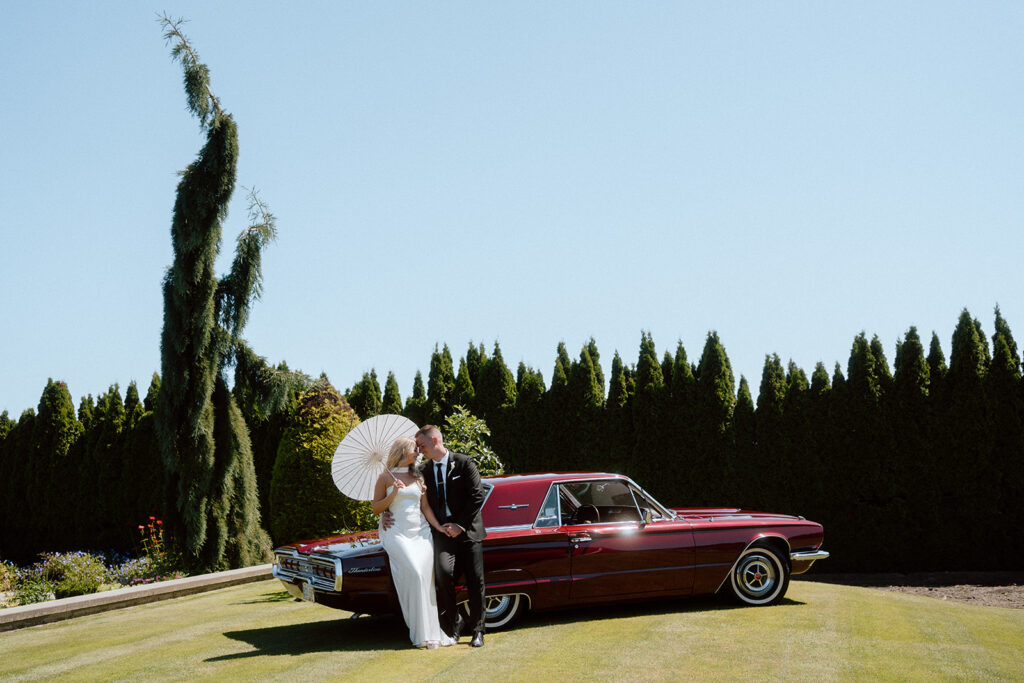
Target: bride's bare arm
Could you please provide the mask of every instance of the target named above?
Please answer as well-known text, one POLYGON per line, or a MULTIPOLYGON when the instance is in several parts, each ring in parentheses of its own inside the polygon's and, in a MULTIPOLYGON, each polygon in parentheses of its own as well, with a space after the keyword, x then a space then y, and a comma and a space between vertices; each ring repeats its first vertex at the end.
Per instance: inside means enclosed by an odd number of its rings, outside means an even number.
POLYGON ((374 496, 372 503, 372 513, 379 515, 388 509, 398 492, 404 485, 400 480, 395 479, 393 483, 394 487, 389 495, 386 492, 388 481, 383 473, 378 479, 375 485, 374 496))
POLYGON ((442 533, 445 532, 444 528, 437 520, 427 500, 427 496, 423 494, 420 498, 421 511, 431 527, 442 533))

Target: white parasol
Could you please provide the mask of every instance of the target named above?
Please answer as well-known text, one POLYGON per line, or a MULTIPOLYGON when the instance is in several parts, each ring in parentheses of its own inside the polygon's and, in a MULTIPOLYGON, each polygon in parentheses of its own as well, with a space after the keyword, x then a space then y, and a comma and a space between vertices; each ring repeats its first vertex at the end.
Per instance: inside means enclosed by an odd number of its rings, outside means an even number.
POLYGON ((387 414, 375 416, 359 424, 346 435, 336 450, 332 462, 332 477, 339 490, 345 495, 358 500, 371 500, 377 478, 385 470, 388 453, 395 440, 401 437, 413 437, 418 429, 415 423, 401 415, 387 414))

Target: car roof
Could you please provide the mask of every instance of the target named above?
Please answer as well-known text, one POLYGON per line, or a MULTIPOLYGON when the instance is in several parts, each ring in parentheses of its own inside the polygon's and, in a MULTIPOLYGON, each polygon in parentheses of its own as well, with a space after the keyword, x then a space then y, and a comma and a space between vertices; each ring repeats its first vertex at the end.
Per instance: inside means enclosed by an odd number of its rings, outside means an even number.
POLYGON ((507 483, 546 482, 588 480, 598 478, 606 478, 625 479, 624 475, 601 472, 552 472, 550 473, 535 473, 499 475, 484 477, 482 481, 489 484, 499 486, 507 483))

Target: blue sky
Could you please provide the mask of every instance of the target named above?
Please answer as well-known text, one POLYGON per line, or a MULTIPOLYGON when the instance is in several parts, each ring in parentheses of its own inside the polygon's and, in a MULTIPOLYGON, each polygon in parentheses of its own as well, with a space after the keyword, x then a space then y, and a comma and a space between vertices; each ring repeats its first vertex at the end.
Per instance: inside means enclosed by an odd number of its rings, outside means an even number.
MULTIPOLYGON (((927 342, 934 329, 948 357, 952 330, 964 306, 991 332, 995 304, 1020 337, 1024 335, 1021 221, 1024 216, 1024 5, 1012 2, 845 3, 523 2, 512 3, 184 2, 157 6, 125 1, 7 3, 0 51, 5 94, 0 100, 0 293, 0 408, 15 417, 36 404, 48 377, 66 380, 75 399, 136 380, 143 392, 160 365, 161 279, 172 258, 169 229, 178 171, 193 160, 203 141, 198 124, 186 111, 180 68, 170 57, 154 13, 188 18, 185 30, 211 72, 213 89, 240 129, 239 185, 255 186, 278 219, 279 240, 265 253, 265 291, 244 334, 259 354, 348 387, 369 369, 395 372, 404 398, 418 369, 426 375, 433 345, 447 343, 458 360, 470 341, 500 346, 513 373, 520 360, 550 376, 560 340, 573 356, 593 336, 607 374, 614 351, 635 363, 642 329, 651 331, 660 355, 681 340, 695 362, 709 330, 717 330, 738 376, 745 375, 756 394, 765 354, 775 353, 810 372, 817 361, 845 366, 855 334, 879 335, 892 364, 896 342, 915 324, 927 342)), ((222 273, 246 219, 244 191, 238 189, 225 225, 222 273)))

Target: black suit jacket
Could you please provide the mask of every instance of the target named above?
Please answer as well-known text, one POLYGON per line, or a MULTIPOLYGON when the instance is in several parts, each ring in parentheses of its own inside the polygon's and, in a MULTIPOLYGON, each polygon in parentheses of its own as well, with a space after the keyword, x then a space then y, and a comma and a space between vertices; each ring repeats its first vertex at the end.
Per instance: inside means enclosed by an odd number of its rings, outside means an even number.
MULTIPOLYGON (((449 456, 446 480, 446 498, 451 515, 448 519, 462 527, 471 541, 478 542, 482 541, 486 534, 482 520, 481 511, 484 500, 484 493, 479 474, 475 464, 469 456, 449 451, 449 456)), ((436 466, 435 461, 427 459, 424 463, 423 472, 429 504, 440 522, 445 520, 445 513, 438 499, 435 476, 436 466)))

